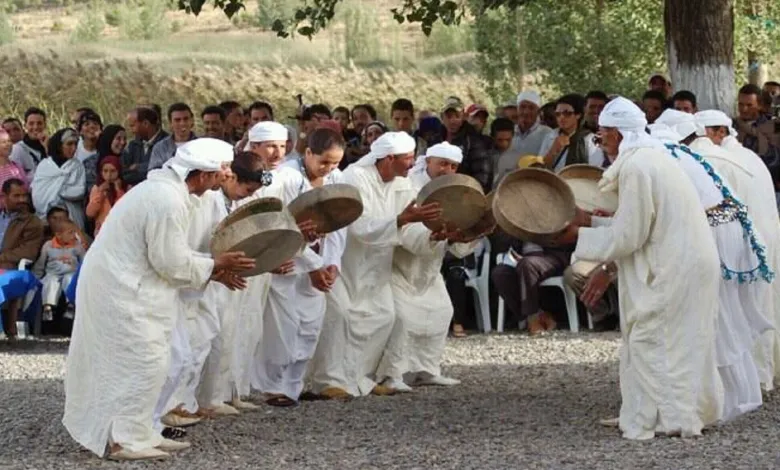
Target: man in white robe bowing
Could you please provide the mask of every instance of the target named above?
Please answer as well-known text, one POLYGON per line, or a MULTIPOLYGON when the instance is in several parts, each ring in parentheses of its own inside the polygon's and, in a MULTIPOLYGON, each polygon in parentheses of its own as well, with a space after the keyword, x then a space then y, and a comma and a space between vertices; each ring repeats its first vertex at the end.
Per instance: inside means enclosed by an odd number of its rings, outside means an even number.
POLYGON ((627 439, 652 439, 656 433, 675 434, 686 436, 699 435, 704 426, 715 423, 720 417, 723 404, 723 389, 715 364, 715 334, 720 272, 718 253, 694 187, 677 163, 667 155, 661 142, 650 137, 645 130, 647 123, 643 112, 628 100, 618 96, 605 107, 599 118, 602 145, 609 155, 619 151, 617 159, 604 174, 599 184, 603 190, 616 190, 619 195, 618 209, 612 218, 605 219, 580 213, 576 224, 572 224, 559 241, 564 244, 578 241, 574 255, 577 259, 616 263, 618 270, 618 284, 623 345, 620 361, 620 383, 622 402, 618 425, 627 439))
MULTIPOLYGON (((392 277, 393 297, 396 315, 396 327, 402 337, 393 345, 389 345, 378 374, 390 377, 390 381, 384 384, 399 391, 410 385, 430 385, 451 386, 459 384, 459 380, 442 376, 440 365, 453 313, 453 307, 441 273, 441 265, 448 250, 460 259, 474 251, 475 244, 459 243, 446 239, 448 235, 457 237, 461 241, 467 241, 467 236, 456 232, 447 233, 446 228, 436 234, 419 222, 404 227, 400 236, 401 244, 394 250, 392 277), (394 346, 398 351, 390 351, 394 346)), ((425 155, 419 157, 409 176, 412 188, 408 199, 413 201, 424 186, 437 177, 456 173, 463 158, 462 150, 458 147, 445 142, 428 148, 425 155)))
POLYGON ((185 243, 192 205, 198 202, 196 197, 218 185, 224 176, 223 163, 232 159, 232 152, 216 144, 216 139, 200 139, 182 146, 164 168, 149 173, 148 179, 127 193, 113 208, 101 229, 101 234, 90 248, 83 263, 77 289, 76 317, 66 364, 64 425, 74 439, 95 454, 121 460, 164 459, 170 455, 165 450, 179 450, 188 444, 166 440, 153 427, 153 413, 167 375, 171 351, 170 337, 179 312, 179 288, 203 289, 211 278, 236 288, 236 272, 252 268, 255 262, 240 253, 226 253, 213 259, 194 252, 185 243))
POLYGON ((342 274, 336 280, 328 297, 324 323, 312 364, 312 391, 326 398, 395 393, 393 389, 377 384, 376 372, 394 325, 395 315, 391 282, 393 250, 400 242, 401 228, 410 223, 437 219, 442 213, 437 205, 418 206, 413 203, 407 205, 410 185, 406 176, 414 161, 415 140, 407 134, 402 132, 390 132, 383 135, 372 144, 370 152, 344 171, 344 182, 359 189, 365 210, 360 218, 348 227, 346 247, 342 260, 342 274))
MULTIPOLYGON (((770 173, 762 159, 752 151, 741 144, 736 138, 737 132, 731 127, 732 121, 725 113, 715 110, 706 110, 696 114, 695 118, 700 127, 699 132, 724 151, 713 156, 708 156, 708 160, 719 173, 729 181, 731 188, 739 200, 745 204, 760 238, 765 245, 769 267, 776 271, 780 268, 780 217, 774 197, 774 185, 770 173)), ((758 301, 764 304, 763 313, 775 327, 774 331, 769 331, 762 336, 762 344, 754 353, 764 390, 769 391, 774 388, 774 378, 780 378, 780 342, 778 338, 780 331, 780 283, 775 279, 769 289, 769 294, 758 301)))

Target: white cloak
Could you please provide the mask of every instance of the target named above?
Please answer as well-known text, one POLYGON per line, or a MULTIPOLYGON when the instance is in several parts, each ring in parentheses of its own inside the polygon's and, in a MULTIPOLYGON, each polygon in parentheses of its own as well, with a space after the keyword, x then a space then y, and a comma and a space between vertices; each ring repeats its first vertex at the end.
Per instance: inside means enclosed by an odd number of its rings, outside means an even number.
POLYGON ((601 185, 606 190, 617 190, 619 197, 618 210, 611 219, 594 218, 595 227, 580 229, 575 258, 603 262, 614 261, 618 267, 618 282, 623 345, 620 364, 620 382, 622 401, 619 422, 625 438, 650 439, 657 432, 680 432, 683 436, 698 435, 703 427, 720 419, 724 392, 715 364, 715 340, 720 272, 718 253, 695 190, 679 165, 660 150, 648 148, 633 148, 623 152, 603 175, 601 185))
POLYGON ((70 219, 82 230, 85 229, 84 199, 86 191, 86 175, 84 166, 78 159, 72 158, 63 163, 61 167, 56 164, 52 158, 48 157, 40 162, 35 171, 31 186, 32 201, 38 217, 45 221, 47 212, 56 205, 68 209, 70 219))
POLYGON ((198 255, 182 242, 187 236, 191 206, 197 199, 190 195, 184 182, 170 168, 150 172, 147 180, 124 196, 112 209, 97 238, 85 257, 77 289, 76 316, 66 365, 64 425, 75 440, 99 456, 103 456, 110 441, 133 452, 161 444, 162 438, 152 427, 153 412, 166 378, 171 351, 170 338, 179 308, 178 291, 184 287, 199 289, 205 286, 213 270, 213 260, 198 255))
MULTIPOLYGON (((394 306, 396 314, 396 329, 402 332, 401 342, 391 341, 385 353, 378 375, 401 379, 399 374, 412 373, 425 373, 435 377, 440 375, 440 365, 453 312, 453 307, 440 270, 445 256, 448 251, 461 258, 472 252, 477 244, 450 244, 446 241, 434 241, 430 239, 431 231, 420 222, 404 226, 401 232, 401 246, 395 248, 393 258, 392 283, 394 306)), ((412 189, 406 200, 411 202, 423 186, 432 180, 424 167, 409 176, 412 189)))
MULTIPOLYGON (((294 271, 287 275, 272 274, 267 306, 263 318, 263 337, 259 347, 253 386, 268 394, 281 394, 296 400, 303 390, 306 368, 314 352, 322 325, 325 309, 325 294, 313 288, 308 273, 329 265, 340 267, 345 242, 346 228, 328 235, 318 242, 322 245, 319 254, 308 245, 296 259, 294 271)), ((286 206, 301 194, 313 188, 304 173, 299 159, 287 160, 275 174, 274 178, 282 187, 280 197, 286 206)), ((325 178, 324 184, 342 183, 342 174, 337 168, 325 178)))
POLYGON ((353 185, 360 191, 364 206, 363 215, 347 229, 346 249, 342 258, 342 272, 327 299, 326 312, 321 334, 311 366, 313 392, 318 393, 329 387, 339 387, 354 396, 368 395, 375 386, 375 373, 390 336, 395 318, 391 281, 393 250, 400 242, 397 217, 407 205, 410 184, 407 178, 396 178, 390 182, 383 182, 376 167, 352 165, 343 172, 344 182, 353 185))

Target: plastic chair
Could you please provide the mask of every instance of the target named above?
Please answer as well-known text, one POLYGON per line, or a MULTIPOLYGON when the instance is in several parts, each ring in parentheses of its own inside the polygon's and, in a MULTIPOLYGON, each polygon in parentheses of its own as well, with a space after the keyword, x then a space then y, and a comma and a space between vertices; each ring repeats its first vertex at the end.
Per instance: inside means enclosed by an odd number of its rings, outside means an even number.
MULTIPOLYGON (((579 331, 579 323, 576 294, 564 281, 563 276, 556 276, 547 279, 540 284, 540 287, 556 287, 562 290, 565 302, 571 331, 575 333, 579 331)), ((505 310, 504 299, 499 296, 497 318, 497 331, 503 333, 505 316, 505 310)), ((500 264, 504 261, 505 253, 497 255, 496 263, 500 264)), ((590 313, 588 311, 588 326, 592 330, 592 321, 590 313)))
POLYGON ((489 298, 490 256, 490 243, 485 237, 481 244, 474 253, 477 260, 476 269, 472 269, 464 268, 466 276, 465 287, 473 289, 474 293, 475 312, 477 312, 477 321, 479 329, 486 333, 490 332, 492 328, 490 315, 489 298))

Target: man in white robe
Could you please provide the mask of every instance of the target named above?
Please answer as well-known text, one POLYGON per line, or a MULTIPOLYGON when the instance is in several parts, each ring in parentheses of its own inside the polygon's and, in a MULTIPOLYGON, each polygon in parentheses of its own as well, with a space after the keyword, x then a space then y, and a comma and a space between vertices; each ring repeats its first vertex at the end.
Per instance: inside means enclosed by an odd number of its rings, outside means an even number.
MULTIPOLYGON (((731 127, 732 121, 725 113, 715 110, 707 110, 696 113, 696 120, 700 127, 699 132, 725 151, 708 158, 714 168, 730 182, 731 188, 739 200, 745 204, 758 233, 766 248, 766 256, 770 268, 776 272, 780 267, 780 218, 774 198, 774 184, 765 163, 752 151, 741 144, 736 138, 737 132, 731 127)), ((763 334, 761 345, 756 349, 754 356, 758 365, 763 389, 770 392, 774 387, 774 377, 780 377, 780 342, 777 337, 780 332, 780 282, 775 280, 764 298, 757 300, 764 306, 763 311, 774 327, 774 331, 763 334)))
POLYGON ((723 390, 715 364, 715 334, 720 270, 717 250, 695 189, 677 163, 666 155, 663 145, 645 132, 647 122, 641 110, 628 100, 618 96, 606 106, 598 119, 604 147, 609 155, 619 148, 618 158, 604 174, 600 183, 602 190, 616 190, 619 195, 618 210, 611 219, 580 215, 579 224, 572 224, 561 238, 560 243, 578 241, 574 255, 577 259, 615 263, 618 268, 618 284, 623 345, 620 363, 620 384, 622 400, 619 422, 624 437, 631 439, 652 439, 656 432, 686 436, 699 435, 704 426, 714 423, 721 417, 723 390))
MULTIPOLYGON (((391 381, 387 385, 400 391, 409 385, 432 385, 451 386, 459 384, 458 380, 441 375, 440 365, 453 313, 453 307, 440 268, 448 251, 461 258, 474 251, 475 244, 454 243, 438 236, 420 222, 405 226, 401 234, 401 245, 395 248, 393 258, 392 285, 396 319, 396 327, 402 334, 396 346, 401 353, 385 355, 379 375, 388 375, 391 381)), ((428 148, 425 155, 420 157, 408 176, 412 187, 408 199, 413 201, 424 186, 437 177, 456 173, 463 158, 462 149, 445 142, 428 148)))
POLYGON ((192 195, 200 195, 217 185, 224 176, 223 163, 232 159, 232 149, 220 146, 215 139, 201 139, 181 147, 164 168, 150 173, 149 178, 124 196, 114 207, 102 227, 101 233, 86 255, 81 271, 77 291, 76 317, 66 364, 64 426, 75 440, 98 456, 127 460, 168 458, 167 450, 178 450, 188 445, 163 438, 153 427, 153 413, 167 375, 171 350, 170 339, 179 309, 178 290, 185 287, 203 289, 211 278, 235 287, 235 272, 251 268, 255 262, 239 253, 227 253, 213 259, 195 253, 181 242, 186 239, 191 207, 198 200, 192 195))
POLYGON ((405 133, 390 132, 383 135, 372 144, 370 153, 348 167, 344 174, 344 182, 355 186, 360 192, 365 207, 361 217, 348 227, 346 247, 342 260, 342 273, 334 284, 328 299, 323 327, 312 364, 312 391, 326 398, 395 393, 395 390, 377 384, 376 372, 395 322, 395 315, 391 282, 393 250, 400 242, 400 229, 410 223, 437 219, 442 211, 437 205, 418 206, 413 203, 407 205, 410 184, 406 176, 414 161, 415 140, 405 133))

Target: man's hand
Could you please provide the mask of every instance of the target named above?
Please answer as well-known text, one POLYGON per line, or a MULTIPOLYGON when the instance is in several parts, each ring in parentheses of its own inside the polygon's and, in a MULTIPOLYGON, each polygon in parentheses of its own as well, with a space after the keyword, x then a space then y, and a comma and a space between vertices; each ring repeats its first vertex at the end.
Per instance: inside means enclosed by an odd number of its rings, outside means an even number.
POLYGON ((413 201, 397 216, 397 225, 399 228, 409 223, 430 221, 435 220, 440 218, 442 214, 442 209, 438 203, 432 203, 419 206, 413 201))
POLYGON ((254 259, 246 257, 244 252, 226 252, 214 258, 214 271, 229 270, 238 273, 249 270, 254 268, 256 264, 254 259))
POLYGON ((334 283, 340 274, 339 272, 339 268, 335 265, 330 265, 324 268, 328 273, 334 283))
POLYGON ((595 209, 592 213, 593 216, 602 217, 606 218, 611 217, 615 214, 613 213, 603 209, 595 209))
POLYGON ((309 272, 309 276, 313 287, 318 290, 322 292, 326 293, 330 291, 334 281, 331 277, 326 268, 321 269, 309 272))
POLYGON ((579 226, 573 223, 571 223, 554 240, 556 245, 570 245, 576 243, 578 238, 579 226))
POLYGON ((570 145, 570 137, 564 134, 560 134, 555 140, 552 146, 552 150, 556 156, 566 148, 570 145))
POLYGON ((294 260, 290 260, 285 262, 281 265, 275 269, 271 271, 271 273, 280 275, 284 275, 288 274, 292 272, 294 268, 294 260))
POLYGON ((212 274, 211 279, 224 285, 229 289, 233 291, 238 290, 242 290, 247 287, 247 283, 246 279, 238 275, 234 272, 226 270, 219 270, 221 271, 216 271, 212 274))
POLYGON ((580 297, 583 303, 589 308, 594 307, 602 297, 611 283, 611 278, 608 272, 600 267, 591 274, 587 281, 584 289, 580 297))
POLYGON ((578 206, 576 209, 576 214, 574 219, 572 223, 577 225, 581 227, 590 227, 592 222, 592 217, 590 213, 581 209, 578 206))
POLYGON ((298 223, 298 227, 301 232, 304 236, 308 242, 313 242, 325 236, 317 231, 317 225, 313 220, 309 219, 298 223))

